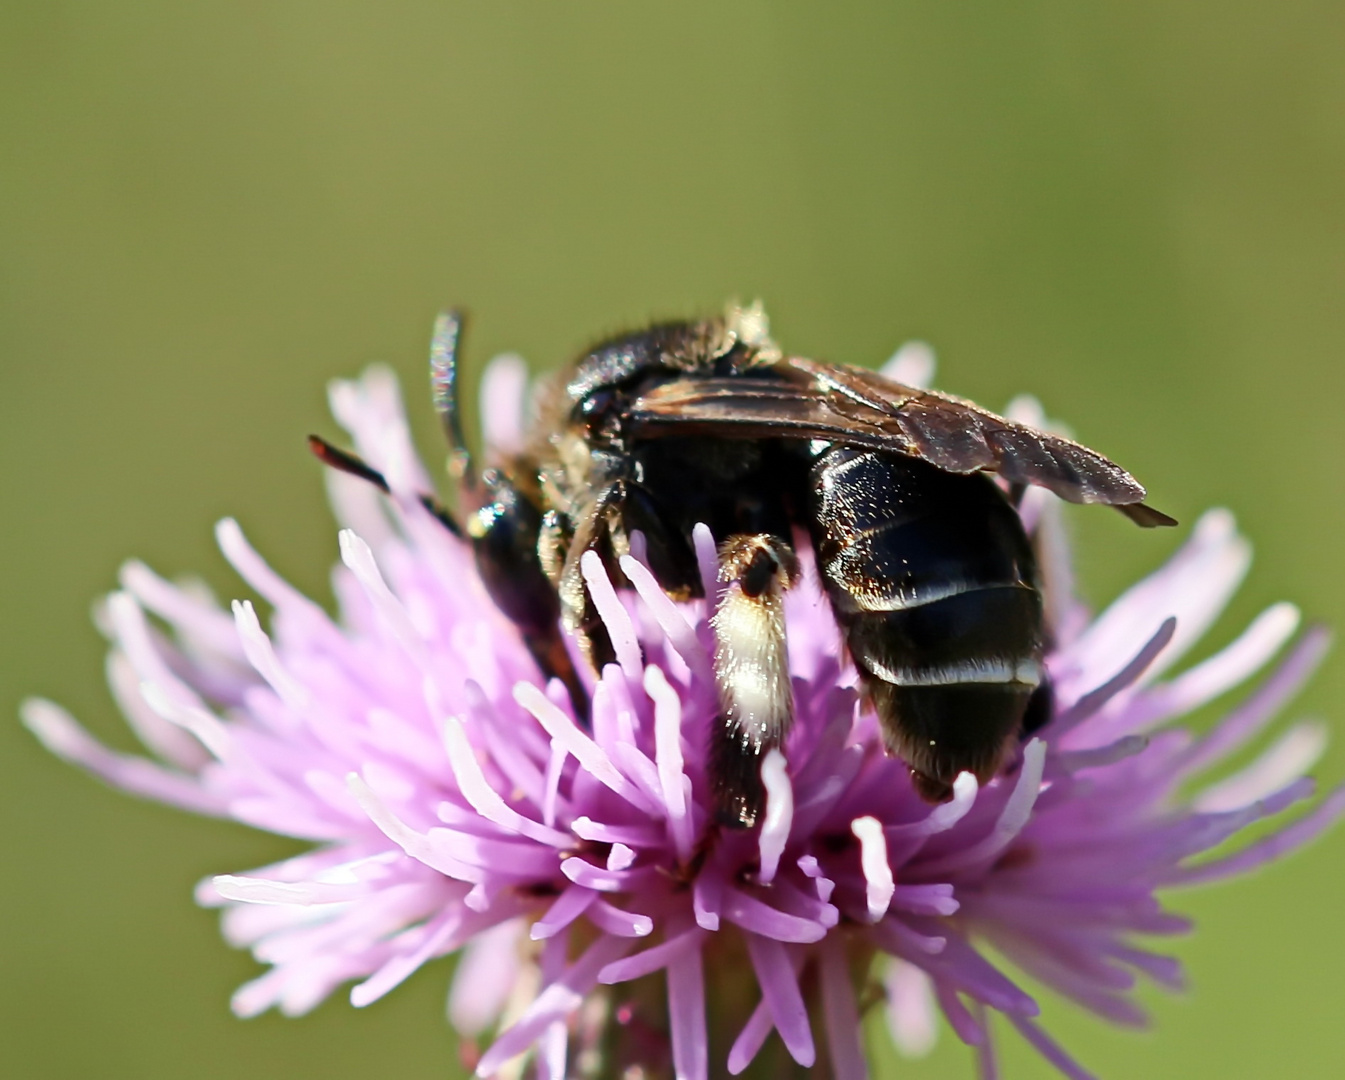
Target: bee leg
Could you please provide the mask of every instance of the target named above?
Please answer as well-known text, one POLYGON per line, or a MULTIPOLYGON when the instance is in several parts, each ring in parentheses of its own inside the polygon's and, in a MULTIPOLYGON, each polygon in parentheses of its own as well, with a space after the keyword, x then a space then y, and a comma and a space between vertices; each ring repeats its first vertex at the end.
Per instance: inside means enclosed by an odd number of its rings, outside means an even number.
MULTIPOLYGON (((357 455, 339 449, 317 435, 309 435, 308 440, 310 451, 321 461, 329 467, 368 482, 385 494, 389 493, 389 486, 383 474, 369 466, 357 455)), ((422 494, 417 497, 421 504, 455 536, 462 537, 461 528, 448 510, 431 495, 422 494)))
POLYGON ((517 626, 528 650, 546 678, 559 678, 566 687, 577 717, 587 723, 589 699, 566 649, 560 627, 561 605, 557 590, 543 568, 539 553, 539 539, 543 524, 543 514, 504 470, 488 469, 480 477, 478 487, 483 503, 466 521, 466 532, 472 543, 479 575, 496 606, 517 626))
POLYGON ((1043 671, 1041 681, 1028 699, 1019 732, 1020 741, 1025 742, 1048 725, 1054 717, 1055 697, 1053 686, 1049 676, 1043 671))
POLYGON ((614 582, 622 580, 613 569, 616 563, 611 541, 609 513, 622 497, 619 486, 614 484, 602 490, 592 504, 585 510, 572 534, 559 543, 544 533, 543 551, 549 561, 555 561, 554 550, 563 543, 564 550, 563 561, 556 579, 564 626, 575 635, 583 653, 593 669, 600 673, 606 665, 615 661, 616 655, 610 636, 584 581, 581 561, 584 554, 590 550, 597 553, 614 582))
POLYGON ((559 678, 566 689, 576 718, 584 728, 590 727, 591 705, 588 693, 579 677, 558 626, 553 626, 539 636, 523 632, 524 644, 546 678, 559 678))
POLYGON ((752 827, 762 812, 765 797, 760 775, 761 756, 784 739, 794 716, 786 645, 783 595, 799 576, 798 560, 791 546, 780 537, 762 533, 732 535, 719 549, 719 579, 724 585, 711 623, 716 642, 713 664, 721 708, 719 723, 711 734, 709 753, 710 780, 722 822, 731 826, 752 827))

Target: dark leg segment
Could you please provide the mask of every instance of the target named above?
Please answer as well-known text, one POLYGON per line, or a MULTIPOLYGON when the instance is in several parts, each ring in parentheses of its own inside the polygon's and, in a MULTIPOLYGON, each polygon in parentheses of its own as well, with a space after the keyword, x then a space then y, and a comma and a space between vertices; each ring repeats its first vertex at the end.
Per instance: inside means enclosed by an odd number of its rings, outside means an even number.
POLYGON ((557 547, 564 546, 564 552, 556 587, 563 626, 575 635, 584 654, 593 670, 600 673, 606 665, 615 661, 616 654, 606 627, 590 595, 582 574, 581 558, 590 549, 599 556, 614 582, 622 580, 612 569, 616 564, 611 541, 610 512, 619 502, 621 492, 617 484, 598 492, 591 505, 584 509, 571 534, 564 537, 544 534, 542 547, 547 563, 555 564, 557 547))
MULTIPOLYGON (((322 462, 335 470, 349 474, 367 482, 386 494, 390 491, 384 475, 371 467, 355 454, 341 450, 317 435, 309 435, 308 440, 310 451, 322 462)), ((418 497, 421 504, 454 535, 461 537, 461 529, 448 510, 431 495, 422 494, 418 497)))
POLYGON ((590 701, 564 645, 560 625, 561 605, 558 593, 543 569, 539 555, 539 541, 544 518, 537 506, 501 470, 487 469, 477 485, 484 502, 466 521, 466 531, 472 543, 479 573, 495 605, 518 627, 526 645, 545 676, 560 678, 565 685, 578 718, 587 723, 590 701))

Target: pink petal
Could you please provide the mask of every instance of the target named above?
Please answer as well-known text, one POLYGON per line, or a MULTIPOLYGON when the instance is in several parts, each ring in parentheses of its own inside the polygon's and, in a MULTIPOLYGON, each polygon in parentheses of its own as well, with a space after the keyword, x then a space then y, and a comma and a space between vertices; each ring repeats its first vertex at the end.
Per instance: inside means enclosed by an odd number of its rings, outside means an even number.
POLYGON ((673 1061, 676 1080, 704 1080, 708 1075, 708 1037, 706 1027, 706 1006, 702 951, 698 946, 671 957, 667 969, 667 981, 673 1061))
POLYGON ((951 870, 961 869, 991 860, 1006 849, 1027 823, 1034 805, 1041 791, 1041 784, 1046 758, 1046 743, 1034 738, 1024 749, 1021 769, 1014 788, 990 834, 978 843, 921 865, 921 876, 932 877, 941 876, 951 870))
POLYGON ((1171 717, 1194 710, 1241 683, 1265 665, 1293 635, 1299 624, 1299 611, 1293 604, 1279 603, 1262 612, 1232 644, 1166 683, 1149 688, 1128 706, 1126 721, 1129 730, 1144 730, 1171 717))
MULTIPOLYGON (((893 932, 897 922, 891 916, 872 929, 878 944, 885 950, 922 968, 939 984, 943 984, 973 997, 998 1011, 1036 1017, 1040 1011, 1036 1002, 995 967, 964 939, 941 924, 945 929, 944 946, 939 952, 932 954, 915 947, 903 936, 893 932)), ((927 928, 922 920, 912 918, 919 928, 927 928)))
POLYGON ((64 760, 80 766, 112 785, 128 792, 210 816, 228 816, 227 806, 221 797, 207 790, 194 778, 172 772, 141 758, 116 753, 107 749, 91 737, 64 710, 42 699, 27 699, 20 708, 24 724, 48 750, 64 760))
POLYGON ((749 953, 762 993, 777 1030, 794 1060, 804 1067, 812 1067, 816 1056, 806 1009, 788 951, 778 940, 748 932, 745 937, 749 953))
POLYGON ((867 1080, 868 1072, 860 1037, 860 1023, 848 962, 843 945, 833 937, 822 943, 819 955, 821 994, 834 1080, 867 1080))
POLYGON ((959 1039, 968 1046, 983 1047, 990 1041, 984 1008, 977 1001, 975 1015, 963 1002, 954 989, 941 980, 933 980, 931 985, 940 1010, 959 1039))
POLYGON ((1062 690, 1079 683, 1094 684, 1112 668, 1115 656, 1132 655, 1166 617, 1175 616, 1179 624, 1172 643, 1160 661, 1153 665, 1148 675, 1153 676, 1177 660, 1205 632, 1243 578, 1250 563, 1250 546, 1237 534, 1231 513, 1217 509, 1202 516, 1185 545, 1158 571, 1130 589, 1101 615, 1077 640, 1066 647, 1060 659, 1073 674, 1062 678, 1062 690))
POLYGON ((887 1014, 888 1026, 894 1043, 904 1056, 915 1058, 926 1056, 934 1047, 938 1032, 932 985, 929 978, 922 969, 906 961, 894 958, 886 966, 884 981, 887 997, 887 1014))
POLYGON ((731 1075, 738 1075, 748 1067, 759 1052, 773 1029, 773 1020, 767 1003, 763 1000, 756 1007, 732 1045, 725 1065, 731 1075))
POLYGON ((1329 736, 1326 726, 1320 723, 1302 723, 1288 730, 1259 757, 1243 769, 1201 792, 1192 802, 1193 809, 1203 813, 1225 811, 1241 808, 1263 799, 1301 777, 1320 759, 1326 748, 1329 736))
POLYGON ((954 894, 954 889, 951 884, 938 884, 908 885, 897 885, 894 890, 892 900, 892 907, 901 910, 923 915, 948 916, 956 913, 960 905, 954 894))
POLYGON ((1317 668, 1330 646, 1331 634, 1323 627, 1314 627, 1305 634, 1281 665, 1191 750, 1185 766, 1187 772, 1198 771, 1219 761, 1238 750, 1267 726, 1287 701, 1293 697, 1317 668))
POLYGON ((1070 1080, 1095 1080, 1095 1076, 1081 1067, 1056 1043, 1035 1024, 1021 1017, 1009 1016, 1009 1020, 1046 1060, 1070 1080))
POLYGON ((615 824, 601 823, 585 816, 580 816, 571 823, 571 831, 582 839, 603 843, 628 845, 637 849, 659 845, 662 841, 662 831, 652 826, 640 823, 625 823, 615 824))
POLYGON ((448 1003, 448 1017, 454 1028, 464 1036, 479 1035, 497 1019, 515 983, 521 964, 519 945, 522 927, 517 919, 503 922, 477 935, 468 942, 458 961, 448 1003))
POLYGON ((924 341, 912 340, 900 346, 879 370, 879 374, 894 382, 918 389, 928 388, 932 384, 937 365, 934 349, 924 341))
POLYGON ((717 931, 720 927, 720 914, 723 901, 724 885, 721 878, 711 873, 704 872, 696 878, 692 888, 692 897, 693 915, 698 925, 708 931, 717 931))
POLYGON ((725 886, 723 890, 723 906, 719 912, 724 918, 745 930, 781 942, 808 943, 818 941, 826 936, 826 927, 817 922, 784 913, 730 886, 725 886))
POLYGON ((709 656, 682 613, 658 584, 652 572, 638 560, 624 555, 620 561, 621 568, 653 615, 672 646, 686 663, 694 678, 704 686, 714 685, 709 656))
POLYGON ((505 353, 493 357, 483 370, 480 383, 479 406, 485 443, 498 455, 506 457, 522 451, 524 442, 524 412, 529 376, 527 363, 519 354, 505 353))
POLYGON ((861 846, 861 865, 866 883, 867 914, 869 922, 877 922, 886 914, 895 890, 893 874, 888 861, 886 844, 881 824, 876 818, 869 816, 853 820, 851 828, 861 846))
POLYGON ((660 786, 669 821, 669 827, 679 860, 685 862, 691 855, 692 839, 681 744, 682 706, 677 694, 672 688, 659 668, 651 666, 644 671, 644 687, 654 704, 655 722, 656 764, 660 786))
POLYGON ((981 1080, 998 1080, 999 1073, 998 1062, 990 1027, 984 1007, 978 1003, 973 1006, 976 1016, 984 1035, 976 1049, 977 1064, 981 1080))
POLYGON ((1099 686, 1085 693, 1056 718, 1050 729, 1052 736, 1058 738, 1094 716, 1119 695, 1133 687, 1175 635, 1177 624, 1175 618, 1167 618, 1153 635, 1122 669, 1099 686))
POLYGON ((244 658, 232 620, 213 603, 163 579, 142 562, 131 560, 122 566, 119 576, 121 584, 143 607, 176 627, 178 631, 224 657, 241 663, 244 658))
POLYGON ((599 867, 578 856, 563 859, 560 865, 561 872, 572 881, 594 890, 605 892, 635 892, 659 879, 653 866, 623 871, 614 871, 599 867))
POLYGON ((529 683, 519 682, 512 690, 516 702, 534 716, 552 738, 560 741, 568 753, 577 759, 584 770, 613 791, 638 807, 649 812, 658 813, 657 807, 617 770, 607 755, 595 742, 576 727, 574 721, 547 699, 540 689, 529 683))
POLYGON ((251 546, 236 521, 231 518, 223 518, 215 527, 216 540, 221 551, 234 570, 273 607, 314 626, 330 626, 330 621, 319 606, 281 578, 251 546))
POLYGON ((485 776, 460 720, 452 716, 443 717, 440 729, 444 746, 455 779, 463 796, 478 813, 509 831, 558 848, 568 847, 572 841, 567 834, 527 818, 506 804, 502 796, 490 785, 485 776))
MULTIPOLYGON (((363 1007, 379 999, 411 975, 430 959, 453 950, 461 939, 465 919, 461 912, 450 909, 449 914, 439 919, 429 929, 424 941, 410 953, 396 955, 384 964, 365 981, 352 988, 350 998, 352 1006, 363 1007)), ((485 920, 475 919, 470 933, 485 928, 482 924, 485 920)), ((488 920, 492 926, 498 916, 491 915, 488 920)))
POLYGON ((114 649, 108 656, 106 675, 115 700, 139 739, 150 751, 185 773, 196 774, 212 757, 196 737, 149 706, 143 695, 140 678, 124 653, 114 649))
POLYGON ((565 1019, 581 1005, 584 998, 596 985, 598 972, 629 949, 630 940, 602 935, 555 981, 544 989, 515 1024, 497 1038, 478 1063, 477 1077, 488 1077, 514 1056, 530 1047, 551 1023, 565 1019))
POLYGON ((761 776, 767 799, 766 810, 758 838, 760 868, 757 877, 758 883, 769 884, 774 878, 789 837, 793 818, 793 793, 784 756, 777 748, 771 748, 761 763, 761 776))
POLYGON ((589 922, 604 932, 617 936, 628 937, 645 937, 651 933, 654 925, 652 920, 646 915, 626 911, 616 907, 601 899, 596 899, 586 912, 586 916, 589 922))
POLYGON ((529 933, 532 940, 542 940, 552 937, 570 925, 574 920, 582 915, 597 898, 597 893, 581 885, 571 884, 564 889, 547 910, 532 926, 529 933))
POLYGON ((607 629, 619 664, 627 679, 639 684, 644 666, 640 646, 629 614, 617 595, 600 557, 594 550, 583 552, 580 562, 582 575, 594 604, 607 629))
POLYGON ((1338 788, 1329 795, 1308 815, 1278 832, 1230 856, 1175 871, 1165 877, 1164 883, 1174 885, 1191 885, 1208 883, 1246 872, 1282 857, 1311 842, 1345 815, 1345 788, 1338 788))
POLYGON ((814 881, 818 899, 823 903, 829 903, 836 884, 825 876, 816 858, 811 855, 800 856, 797 862, 799 869, 808 877, 814 881))
POLYGON ((607 984, 629 981, 661 970, 676 959, 693 950, 699 951, 704 932, 697 927, 677 934, 661 943, 624 959, 609 964, 599 972, 598 981, 607 984))

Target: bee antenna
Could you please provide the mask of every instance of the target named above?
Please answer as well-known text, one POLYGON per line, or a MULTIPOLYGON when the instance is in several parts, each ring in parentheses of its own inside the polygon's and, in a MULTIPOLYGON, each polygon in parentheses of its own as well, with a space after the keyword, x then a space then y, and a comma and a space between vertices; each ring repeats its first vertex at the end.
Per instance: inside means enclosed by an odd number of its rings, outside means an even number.
POLYGON ((354 476, 371 484, 384 493, 389 493, 389 486, 383 474, 369 466, 358 456, 339 449, 318 435, 308 435, 308 445, 311 453, 330 468, 354 476))
POLYGON ((468 488, 476 486, 476 474, 471 454, 467 446, 461 418, 457 372, 457 356, 464 323, 464 315, 460 311, 452 310, 440 314, 435 321, 430 350, 430 378, 433 404, 439 415, 451 449, 449 468, 455 479, 468 488))
MULTIPOLYGON (((330 468, 368 482, 385 494, 391 494, 391 489, 384 475, 367 464, 355 454, 339 449, 318 435, 308 435, 309 449, 318 459, 330 468)), ((462 531, 448 510, 443 507, 433 495, 421 494, 416 497, 421 505, 446 527, 454 536, 462 537, 462 531)))

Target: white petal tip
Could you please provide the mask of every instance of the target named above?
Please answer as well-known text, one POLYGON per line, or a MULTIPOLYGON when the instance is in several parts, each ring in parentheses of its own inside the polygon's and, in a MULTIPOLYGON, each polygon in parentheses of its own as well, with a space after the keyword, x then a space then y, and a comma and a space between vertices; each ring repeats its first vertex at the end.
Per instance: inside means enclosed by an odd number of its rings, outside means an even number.
POLYGON ((927 342, 913 339, 901 345, 880 369, 883 376, 896 382, 919 389, 927 388, 933 383, 937 365, 935 350, 927 342))
POLYGON ((1005 410, 1005 416, 1016 423, 1023 424, 1040 430, 1046 426, 1047 420, 1044 408, 1039 399, 1030 394, 1022 394, 1013 398, 1008 404, 1005 410))
POLYGON ((1299 608, 1291 602, 1283 601, 1273 605, 1261 614, 1258 621, 1264 620, 1264 624, 1277 635, 1287 638, 1296 631, 1301 621, 1301 613, 1299 608))
POLYGON ((33 697, 24 700, 19 707, 21 722, 49 751, 61 757, 68 757, 82 740, 83 732, 75 720, 63 709, 47 699, 33 697))
POLYGON ((793 793, 784 755, 778 748, 772 748, 764 757, 761 767, 761 777, 766 793, 766 811, 759 835, 759 858, 760 866, 758 881, 762 884, 768 884, 774 879, 792 827, 793 811, 793 793))
POLYGON ((632 848, 622 843, 618 842, 613 844, 607 860, 607 868, 612 871, 620 871, 629 868, 635 860, 637 854, 632 848))
POLYGON ((351 566, 353 560, 369 548, 352 529, 341 529, 338 534, 338 545, 342 560, 347 566, 351 566))
POLYGON ((895 889, 895 881, 888 859, 886 840, 881 823, 871 815, 854 819, 851 826, 852 832, 860 842, 861 854, 861 868, 866 884, 866 904, 869 921, 875 923, 882 919, 888 911, 895 889))
POLYGON ((217 542, 222 549, 226 549, 237 541, 242 539, 242 530, 236 519, 232 517, 224 517, 217 522, 214 529, 217 542))
POLYGON ((1218 507, 1207 510, 1198 520, 1194 531, 1206 539, 1212 539, 1229 537, 1236 533, 1236 519, 1231 510, 1222 507, 1218 507))

